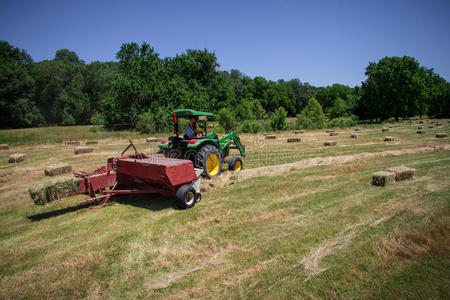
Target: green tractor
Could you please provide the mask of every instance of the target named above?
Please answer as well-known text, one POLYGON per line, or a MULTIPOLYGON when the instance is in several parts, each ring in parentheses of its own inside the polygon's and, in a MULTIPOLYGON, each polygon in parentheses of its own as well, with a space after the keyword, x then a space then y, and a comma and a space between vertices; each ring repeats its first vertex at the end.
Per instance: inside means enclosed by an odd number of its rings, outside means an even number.
POLYGON ((207 133, 207 123, 208 119, 213 117, 212 113, 196 111, 189 109, 182 109, 171 112, 174 124, 174 132, 176 135, 163 140, 158 144, 159 148, 159 152, 170 158, 188 159, 192 161, 195 167, 204 170, 203 175, 208 178, 220 175, 223 163, 228 163, 228 170, 240 170, 244 167, 241 157, 233 157, 226 159, 229 154, 230 149, 238 149, 242 157, 245 157, 245 146, 241 142, 237 134, 232 132, 219 139, 217 135, 213 132, 207 133), (185 130, 189 135, 185 134, 180 136, 179 122, 181 118, 189 119, 189 129, 185 130))

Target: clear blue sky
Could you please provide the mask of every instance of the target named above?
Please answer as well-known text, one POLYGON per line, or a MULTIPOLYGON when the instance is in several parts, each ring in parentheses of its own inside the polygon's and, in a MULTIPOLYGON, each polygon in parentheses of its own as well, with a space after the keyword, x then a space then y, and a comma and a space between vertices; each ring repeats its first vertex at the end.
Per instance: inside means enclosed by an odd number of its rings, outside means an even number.
POLYGON ((85 62, 115 60, 115 54, 124 42, 148 42, 162 57, 173 56, 188 49, 207 49, 216 53, 221 70, 237 69, 251 77, 262 76, 271 80, 298 78, 315 86, 323 86, 339 83, 355 86, 365 80, 364 70, 369 61, 376 61, 386 56, 413 56, 423 65, 433 69, 448 81, 450 77, 450 0, 408 1, 383 0, 361 1, 263 1, 197 1, 193 0, 177 1, 84 1, 44 1, 0 0, 0 39, 25 50, 37 61, 52 59, 58 49, 67 48, 76 52, 85 62))

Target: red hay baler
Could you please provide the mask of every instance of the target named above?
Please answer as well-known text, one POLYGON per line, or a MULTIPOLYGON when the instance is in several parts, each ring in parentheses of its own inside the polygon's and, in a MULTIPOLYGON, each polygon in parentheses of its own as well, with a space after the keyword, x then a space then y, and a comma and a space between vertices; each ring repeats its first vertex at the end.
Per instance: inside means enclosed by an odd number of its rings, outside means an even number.
POLYGON ((192 161, 180 159, 166 158, 163 154, 159 154, 148 156, 144 153, 139 153, 131 140, 129 146, 123 151, 119 157, 111 158, 107 159, 107 165, 91 173, 75 172, 75 177, 79 179, 80 192, 71 195, 82 194, 86 194, 92 197, 79 203, 84 204, 91 202, 103 200, 96 208, 102 208, 109 200, 111 196, 120 195, 145 194, 160 194, 164 196, 176 197, 178 206, 184 209, 193 207, 195 203, 201 200, 200 187, 201 174, 203 170, 194 168, 192 161), (131 146, 134 150, 134 155, 124 156, 125 153, 131 146))

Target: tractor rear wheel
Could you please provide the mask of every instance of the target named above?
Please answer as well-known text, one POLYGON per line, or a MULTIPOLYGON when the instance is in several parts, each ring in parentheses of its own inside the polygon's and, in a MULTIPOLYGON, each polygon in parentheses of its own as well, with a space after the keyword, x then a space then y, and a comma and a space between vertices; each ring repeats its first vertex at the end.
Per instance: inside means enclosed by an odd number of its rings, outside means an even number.
POLYGON ((239 157, 233 157, 229 160, 228 165, 228 169, 231 171, 239 171, 243 169, 243 163, 241 158, 239 157))
POLYGON ((192 186, 188 185, 183 185, 178 189, 176 193, 177 203, 178 207, 185 209, 192 208, 195 204, 197 201, 197 196, 195 190, 192 186))
POLYGON ((222 161, 221 156, 219 151, 216 146, 210 145, 204 145, 198 152, 196 158, 196 165, 204 170, 203 174, 205 177, 210 178, 220 175, 222 166, 222 161))

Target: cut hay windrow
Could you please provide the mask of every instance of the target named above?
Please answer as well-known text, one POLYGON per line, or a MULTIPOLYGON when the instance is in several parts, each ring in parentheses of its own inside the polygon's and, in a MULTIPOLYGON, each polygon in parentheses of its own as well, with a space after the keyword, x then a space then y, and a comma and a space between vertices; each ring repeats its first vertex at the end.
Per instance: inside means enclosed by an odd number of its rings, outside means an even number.
POLYGON ((9 163, 18 163, 24 161, 26 159, 26 155, 21 153, 14 153, 16 154, 11 154, 9 157, 9 163))
POLYGON ((67 141, 66 140, 65 145, 80 145, 80 141, 67 141))
POLYGON ((55 176, 64 174, 72 171, 72 166, 68 164, 59 164, 61 165, 50 166, 46 168, 45 167, 44 174, 47 176, 55 176))
POLYGON ((31 198, 35 204, 42 205, 71 195, 80 192, 80 188, 79 184, 78 179, 72 178, 67 178, 63 179, 59 179, 51 181, 47 183, 36 186, 29 189, 29 193, 31 198))
POLYGON ((84 144, 89 145, 97 145, 98 143, 98 141, 86 141, 86 143, 84 144))
POLYGON ((6 144, 0 144, 0 150, 9 150, 9 146, 6 144))
POLYGON ((326 130, 326 133, 334 133, 336 131, 332 130, 326 130))

